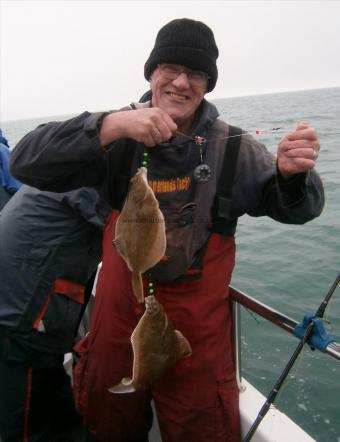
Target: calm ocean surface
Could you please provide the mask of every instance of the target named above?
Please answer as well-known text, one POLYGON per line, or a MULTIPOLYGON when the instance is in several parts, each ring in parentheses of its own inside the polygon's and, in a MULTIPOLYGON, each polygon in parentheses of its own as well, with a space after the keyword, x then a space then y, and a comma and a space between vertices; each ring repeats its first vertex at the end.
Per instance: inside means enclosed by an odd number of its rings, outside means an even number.
MULTIPOLYGON (((326 204, 322 215, 317 219, 303 226, 287 226, 265 218, 240 218, 237 234, 238 251, 236 268, 232 283, 237 288, 300 322, 304 314, 315 312, 334 281, 340 269, 340 88, 325 89, 214 100, 224 119, 254 134, 257 128, 263 132, 258 138, 271 152, 276 152, 277 143, 284 133, 292 130, 299 121, 306 120, 317 129, 321 143, 321 151, 317 163, 317 168, 323 180, 326 194, 326 204), (277 127, 283 127, 281 132, 269 131, 277 127)), ((334 359, 317 351, 313 352, 306 346, 276 402, 277 406, 291 417, 315 439, 324 442, 340 442, 340 363, 334 359)), ((244 376, 267 396, 293 352, 298 342, 295 338, 262 319, 242 309, 242 366, 244 376)), ((66 116, 0 123, 1 127, 13 148, 23 135, 43 122, 55 119, 64 120, 66 116)), ((340 290, 338 287, 326 312, 326 316, 330 322, 327 326, 328 331, 340 343, 340 290)))

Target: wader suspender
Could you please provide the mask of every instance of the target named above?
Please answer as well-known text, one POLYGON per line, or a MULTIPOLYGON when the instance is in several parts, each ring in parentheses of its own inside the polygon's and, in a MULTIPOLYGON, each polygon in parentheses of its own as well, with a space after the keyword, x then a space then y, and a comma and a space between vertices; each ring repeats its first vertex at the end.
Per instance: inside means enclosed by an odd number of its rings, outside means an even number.
MULTIPOLYGON (((212 231, 225 236, 233 235, 234 227, 231 231, 231 218, 230 213, 232 201, 232 194, 233 184, 237 163, 241 139, 242 130, 238 127, 229 125, 229 131, 227 143, 222 163, 221 174, 218 181, 215 201, 213 209, 213 224, 212 231)), ((132 140, 128 140, 122 153, 121 161, 124 163, 121 168, 121 172, 129 179, 135 170, 133 172, 131 169, 134 163, 133 159, 136 149, 136 143, 132 140)), ((235 226, 236 228, 237 219, 235 219, 235 226)), ((128 186, 128 182, 124 184, 128 186)))
MULTIPOLYGON (((242 130, 238 127, 229 125, 229 131, 227 143, 220 176, 218 181, 215 204, 213 210, 213 231, 221 234, 222 235, 226 235, 230 234, 230 222, 231 218, 230 213, 232 201, 232 195, 233 183, 236 170, 237 162, 241 140, 242 130), (225 220, 229 220, 228 224, 225 220)), ((237 219, 235 219, 235 227, 236 225, 237 219)))

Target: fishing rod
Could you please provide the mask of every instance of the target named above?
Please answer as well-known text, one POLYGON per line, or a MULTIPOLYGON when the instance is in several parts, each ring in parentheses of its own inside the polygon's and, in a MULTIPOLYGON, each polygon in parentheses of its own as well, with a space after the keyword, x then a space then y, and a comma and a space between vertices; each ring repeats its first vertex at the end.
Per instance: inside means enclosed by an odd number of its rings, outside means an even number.
POLYGON ((323 325, 320 321, 324 314, 327 306, 340 281, 340 273, 339 273, 330 289, 314 315, 308 315, 304 317, 303 323, 297 326, 294 332, 301 340, 295 350, 279 378, 270 392, 265 402, 248 432, 242 442, 249 442, 274 401, 282 385, 294 364, 302 349, 305 343, 309 341, 312 349, 316 347, 322 351, 334 339, 324 334, 323 325), (314 329, 314 325, 317 329, 317 334, 313 337, 314 329))

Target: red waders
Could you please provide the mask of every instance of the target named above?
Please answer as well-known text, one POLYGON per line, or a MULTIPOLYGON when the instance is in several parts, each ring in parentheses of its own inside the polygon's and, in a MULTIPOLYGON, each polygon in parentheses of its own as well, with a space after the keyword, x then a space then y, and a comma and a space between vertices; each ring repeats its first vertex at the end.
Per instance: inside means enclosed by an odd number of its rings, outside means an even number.
POLYGON ((231 322, 228 298, 228 287, 234 265, 235 247, 234 238, 213 234, 210 238, 205 257, 202 277, 198 280, 177 282, 170 284, 155 284, 155 295, 162 304, 175 327, 184 334, 192 346, 193 356, 181 360, 161 378, 152 390, 122 395, 115 395, 109 392, 108 388, 120 382, 123 377, 131 376, 133 359, 130 336, 144 310, 144 305, 137 303, 131 288, 131 274, 112 244, 117 213, 114 212, 106 225, 104 237, 103 264, 98 280, 96 296, 89 335, 77 345, 76 351, 82 355, 75 369, 75 394, 78 407, 90 431, 101 442, 135 442, 145 440, 152 424, 150 401, 154 399, 163 442, 239 442, 240 435, 238 393, 232 357, 231 334, 231 322))

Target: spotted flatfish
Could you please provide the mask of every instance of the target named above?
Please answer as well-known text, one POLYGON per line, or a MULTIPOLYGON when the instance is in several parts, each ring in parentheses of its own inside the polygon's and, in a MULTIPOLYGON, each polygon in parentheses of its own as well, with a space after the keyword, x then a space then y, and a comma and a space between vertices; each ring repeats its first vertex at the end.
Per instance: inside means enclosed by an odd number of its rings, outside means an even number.
POLYGON ((142 166, 131 179, 128 194, 122 210, 118 218, 115 230, 115 238, 113 242, 118 252, 125 261, 132 274, 132 286, 134 294, 139 302, 143 302, 144 298, 142 279, 141 274, 158 263, 165 254, 166 244, 165 221, 157 200, 147 180, 147 169, 142 166))
POLYGON ((172 366, 180 359, 192 355, 191 347, 188 341, 180 331, 174 329, 174 326, 168 318, 161 304, 156 300, 154 296, 147 296, 145 300, 146 309, 131 336, 131 341, 134 357, 132 378, 123 378, 119 384, 108 390, 113 393, 128 393, 149 388, 157 381, 166 370, 172 366))

